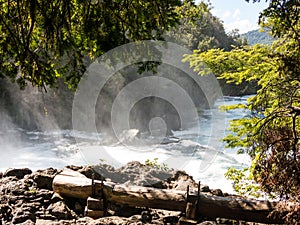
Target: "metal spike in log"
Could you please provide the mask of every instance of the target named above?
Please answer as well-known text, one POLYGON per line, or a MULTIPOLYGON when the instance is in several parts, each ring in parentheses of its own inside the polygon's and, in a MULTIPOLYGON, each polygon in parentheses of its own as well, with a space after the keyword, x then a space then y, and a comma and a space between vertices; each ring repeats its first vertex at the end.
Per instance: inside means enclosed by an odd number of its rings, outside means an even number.
MULTIPOLYGON (((195 209, 195 217, 197 218, 201 216, 208 218, 223 218, 253 222, 270 223, 283 223, 282 219, 278 218, 269 218, 269 213, 276 209, 277 205, 282 202, 263 201, 229 197, 221 197, 200 193, 200 190, 196 195, 192 195, 183 191, 160 189, 137 186, 129 186, 108 182, 103 182, 95 180, 94 183, 95 193, 95 197, 99 196, 103 193, 105 200, 112 203, 128 205, 131 206, 155 208, 185 212, 187 207, 187 202, 197 202, 197 206, 195 209)), ((65 170, 60 174, 56 175, 53 181, 53 190, 63 196, 85 199, 92 195, 91 180, 78 172, 65 170)))

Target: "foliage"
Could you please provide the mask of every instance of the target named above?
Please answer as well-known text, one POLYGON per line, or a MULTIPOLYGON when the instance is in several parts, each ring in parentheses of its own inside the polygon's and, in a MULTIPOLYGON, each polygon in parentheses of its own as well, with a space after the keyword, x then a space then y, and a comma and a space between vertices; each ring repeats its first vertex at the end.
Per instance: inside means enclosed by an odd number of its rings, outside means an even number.
POLYGON ((261 18, 264 26, 271 26, 272 34, 280 38, 271 46, 258 45, 252 46, 243 46, 228 52, 218 49, 213 49, 203 53, 199 50, 190 55, 186 56, 185 60, 190 62, 191 66, 202 75, 213 72, 228 81, 238 84, 244 81, 257 81, 260 87, 256 95, 250 98, 247 104, 228 108, 243 108, 249 112, 249 116, 231 121, 230 134, 224 139, 228 147, 239 147, 248 153, 252 159, 252 164, 246 175, 247 171, 229 170, 227 177, 233 178, 235 186, 246 193, 249 186, 245 183, 245 179, 252 179, 259 184, 261 189, 269 194, 273 194, 284 199, 292 199, 300 202, 300 145, 299 141, 300 129, 300 43, 299 35, 300 31, 300 23, 293 11, 300 12, 299 1, 270 1, 270 7, 262 13, 261 18), (290 18, 285 10, 292 10, 290 18), (203 69, 206 63, 210 69, 203 69))
POLYGON ((249 168, 245 168, 241 170, 232 167, 228 169, 229 170, 225 173, 225 177, 233 182, 233 187, 236 192, 242 195, 247 196, 261 197, 263 196, 261 192, 260 194, 259 187, 259 185, 252 180, 251 179, 249 171, 249 168))
POLYGON ((179 44, 191 50, 197 49, 203 51, 213 48, 223 48, 227 50, 231 49, 232 44, 237 46, 243 44, 236 32, 232 32, 230 35, 225 33, 224 27, 221 21, 216 17, 211 14, 210 10, 209 5, 202 1, 196 5, 194 1, 188 0, 181 6, 176 8, 174 11, 178 13, 180 20, 180 24, 168 31, 166 35, 166 39, 179 44))
POLYGON ((148 166, 152 167, 156 169, 159 169, 164 171, 168 171, 169 169, 166 163, 160 164, 158 162, 158 158, 154 158, 153 160, 147 159, 144 164, 148 166))
POLYGON ((246 38, 248 44, 252 45, 259 44, 264 44, 269 45, 271 46, 275 39, 269 34, 269 31, 265 30, 261 30, 257 29, 257 30, 250 31, 246 33, 241 35, 241 38, 246 38))
POLYGON ((20 0, 0 0, 1 7, 0 12, 0 77, 8 77, 13 81, 17 81, 22 89, 29 83, 42 87, 53 86, 59 77, 63 77, 70 86, 76 86, 90 61, 94 58, 113 48, 131 41, 155 39, 162 39, 163 33, 178 22, 178 16, 174 11, 175 7, 181 5, 181 0, 124 0, 77 0, 73 1, 53 0, 34 0, 30 1, 20 0))

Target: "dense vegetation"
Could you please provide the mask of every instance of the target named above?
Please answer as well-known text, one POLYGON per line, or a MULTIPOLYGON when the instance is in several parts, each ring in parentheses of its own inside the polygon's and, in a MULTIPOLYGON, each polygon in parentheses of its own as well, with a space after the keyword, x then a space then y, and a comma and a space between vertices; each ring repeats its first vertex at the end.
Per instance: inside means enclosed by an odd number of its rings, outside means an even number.
POLYGON ((192 1, 186 1, 186 3, 179 7, 176 7, 175 11, 179 14, 180 19, 180 23, 175 27, 171 28, 171 30, 167 32, 166 37, 167 40, 177 43, 191 50, 197 49, 203 51, 213 48, 219 48, 229 50, 234 46, 238 46, 242 44, 242 41, 239 37, 238 33, 232 32, 229 34, 226 33, 223 25, 219 18, 211 14, 209 6, 205 3, 201 2, 197 5, 192 1))
POLYGON ((21 0, 13 1, 0 0, 0 24, 0 32, 1 36, 0 45, 0 77, 6 77, 18 82, 22 89, 29 83, 40 87, 55 86, 58 78, 63 78, 69 86, 75 88, 90 61, 113 48, 132 41, 143 40, 162 40, 164 35, 166 39, 176 42, 192 49, 201 49, 206 50, 213 47, 218 47, 229 49, 236 43, 235 37, 227 37, 222 24, 216 17, 212 16, 207 5, 201 2, 197 7, 193 1, 187 0, 183 2, 176 0, 163 1, 159 0, 125 1, 114 0, 106 1, 94 1, 86 0, 66 2, 59 0, 38 1, 40 0, 28 1, 21 0))
POLYGON ((249 45, 261 44, 272 45, 273 41, 274 43, 274 38, 265 30, 261 30, 257 29, 257 30, 250 31, 246 33, 241 35, 242 40, 244 37, 249 45))
MULTIPOLYGON (((241 108, 250 112, 247 117, 231 121, 230 129, 232 133, 223 140, 231 147, 240 148, 240 152, 246 151, 252 158, 252 166, 245 170, 230 169, 226 176, 234 180, 236 190, 245 193, 257 192, 257 187, 269 194, 284 199, 300 202, 300 145, 299 141, 300 129, 300 52, 300 2, 291 0, 271 0, 268 8, 261 13, 260 20, 261 25, 270 29, 273 36, 278 38, 272 46, 260 45, 238 47, 229 52, 218 49, 213 49, 206 52, 195 51, 193 55, 186 56, 186 60, 190 61, 191 66, 204 76, 208 71, 202 69, 203 62, 208 64, 211 70, 229 82, 240 83, 245 80, 258 82, 260 88, 255 96, 251 97, 247 104, 243 104, 227 107, 228 110, 235 108, 241 108), (252 180, 260 186, 253 185, 252 180)), ((290 224, 297 224, 299 220, 299 208, 286 218, 290 224)))
POLYGON ((164 32, 176 24, 179 20, 174 8, 182 4, 180 0, 144 0, 122 1, 118 0, 100 1, 83 0, 75 1, 51 0, 36 0, 30 1, 20 0, 12 1, 0 0, 0 19, 0 76, 9 78, 18 82, 22 89, 29 83, 40 87, 53 86, 59 77, 63 77, 69 85, 76 87, 88 63, 87 56, 92 59, 115 47, 129 42, 138 40, 161 39, 164 32))

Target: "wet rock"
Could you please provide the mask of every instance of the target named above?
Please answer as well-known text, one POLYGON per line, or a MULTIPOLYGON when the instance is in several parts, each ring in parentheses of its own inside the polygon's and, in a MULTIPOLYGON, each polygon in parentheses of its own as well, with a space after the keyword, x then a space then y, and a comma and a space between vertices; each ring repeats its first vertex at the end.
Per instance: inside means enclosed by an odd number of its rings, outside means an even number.
POLYGON ((74 218, 74 214, 64 202, 60 201, 55 203, 54 203, 50 205, 49 206, 47 209, 50 214, 54 216, 58 219, 72 219, 74 218))
POLYGON ((24 177, 25 175, 30 174, 33 172, 28 168, 21 168, 19 169, 11 168, 7 170, 6 171, 3 175, 5 177, 15 176, 16 177, 19 179, 25 178, 24 177))

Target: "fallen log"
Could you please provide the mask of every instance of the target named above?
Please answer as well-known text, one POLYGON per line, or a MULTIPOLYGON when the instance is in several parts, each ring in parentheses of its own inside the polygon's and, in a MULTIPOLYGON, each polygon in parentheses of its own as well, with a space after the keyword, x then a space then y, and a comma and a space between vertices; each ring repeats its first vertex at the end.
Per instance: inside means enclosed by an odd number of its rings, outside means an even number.
MULTIPOLYGON (((63 196, 85 199, 94 194, 98 194, 103 193, 104 197, 106 201, 118 204, 122 204, 131 206, 155 208, 185 212, 187 204, 187 194, 183 191, 160 189, 137 186, 128 186, 120 184, 116 184, 111 182, 105 182, 95 181, 93 186, 92 184, 92 180, 77 172, 65 170, 60 174, 56 175, 53 181, 53 190, 63 196)), ((252 200, 240 198, 228 197, 221 197, 200 193, 199 196, 195 195, 189 195, 189 201, 194 202, 198 202, 195 213, 196 212, 197 217, 202 216, 208 218, 225 218, 237 220, 242 220, 251 222, 270 223, 283 223, 282 219, 269 217, 270 212, 276 209, 278 202, 252 200)))
POLYGON ((94 189, 95 188, 93 191, 93 185, 92 186, 93 181, 82 174, 76 171, 67 168, 63 168, 65 169, 59 174, 54 177, 52 185, 53 191, 62 195, 62 196, 71 197, 82 199, 87 199, 88 197, 93 195, 93 192, 95 190, 96 193, 100 193, 100 191, 102 188, 101 182, 97 181, 95 181, 94 189))

